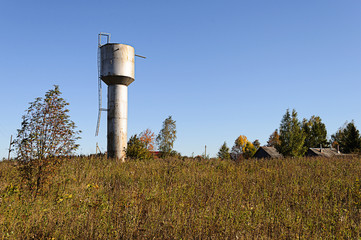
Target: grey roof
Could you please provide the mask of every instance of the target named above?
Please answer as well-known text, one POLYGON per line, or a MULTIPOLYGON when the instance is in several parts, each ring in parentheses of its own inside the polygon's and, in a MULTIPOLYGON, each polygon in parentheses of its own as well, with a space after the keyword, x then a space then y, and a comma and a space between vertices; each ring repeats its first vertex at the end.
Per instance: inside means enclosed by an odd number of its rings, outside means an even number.
POLYGON ((256 155, 257 158, 257 152, 261 151, 262 149, 265 152, 270 156, 268 157, 275 158, 281 158, 283 157, 282 154, 279 153, 276 149, 277 148, 271 147, 261 146, 263 147, 260 147, 257 151, 255 155, 256 155))
POLYGON ((314 156, 331 157, 336 156, 340 156, 345 155, 337 151, 337 149, 331 148, 309 148, 307 154, 309 156, 314 155, 314 156))
POLYGON ((270 156, 278 158, 276 157, 282 157, 282 154, 279 153, 276 149, 277 148, 271 147, 262 147, 264 151, 266 151, 270 156))

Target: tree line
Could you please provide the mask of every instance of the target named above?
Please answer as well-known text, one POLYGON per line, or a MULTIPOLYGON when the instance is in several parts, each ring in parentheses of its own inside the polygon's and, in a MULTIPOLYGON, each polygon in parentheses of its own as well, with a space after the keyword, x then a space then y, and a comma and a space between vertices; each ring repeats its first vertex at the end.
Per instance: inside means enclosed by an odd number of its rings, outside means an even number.
MULTIPOLYGON (((17 155, 16 158, 22 164, 28 166, 30 162, 38 162, 38 171, 41 171, 42 165, 46 163, 41 161, 50 157, 68 155, 72 154, 77 150, 79 146, 76 142, 79 138, 79 133, 82 131, 77 131, 74 122, 70 120, 67 107, 69 104, 61 97, 61 93, 58 86, 54 86, 54 89, 50 90, 45 94, 45 98, 37 98, 31 103, 24 116, 17 136, 12 144, 13 148, 17 155)), ((334 133, 328 140, 326 127, 319 116, 313 116, 309 119, 299 120, 295 108, 291 112, 288 108, 281 121, 279 129, 276 129, 270 136, 266 146, 275 147, 284 157, 294 157, 303 156, 308 148, 319 147, 330 147, 337 148, 344 153, 358 153, 361 149, 361 140, 360 135, 353 121, 347 122, 334 133)), ((152 158, 154 154, 155 144, 158 148, 157 155, 164 158, 171 156, 181 156, 173 148, 176 137, 176 121, 170 116, 164 120, 162 128, 157 136, 149 128, 138 135, 137 134, 130 137, 126 151, 127 158, 146 159, 152 158)), ((251 158, 260 146, 260 142, 257 140, 250 142, 245 135, 239 135, 230 150, 225 141, 217 154, 220 159, 229 159, 238 160, 242 158, 251 158)))
MULTIPOLYGON (((361 139, 359 131, 356 127, 354 121, 347 122, 337 130, 337 132, 331 135, 330 139, 327 139, 327 132, 326 127, 319 116, 313 116, 309 119, 304 118, 301 122, 298 118, 298 114, 294 108, 291 113, 288 108, 281 121, 279 129, 276 129, 270 136, 266 146, 271 147, 275 147, 279 153, 286 157, 299 157, 303 156, 309 148, 326 147, 331 147, 337 149, 343 153, 359 153, 361 150, 361 139)), ((217 156, 222 159, 227 159, 238 160, 242 158, 251 158, 258 149, 260 145, 258 140, 251 142, 247 140, 246 136, 240 135, 235 141, 231 151, 225 141, 220 148, 217 156)))
MULTIPOLYGON (((44 98, 36 98, 29 106, 22 118, 21 126, 12 144, 12 150, 16 152, 16 167, 20 172, 24 183, 33 193, 36 198, 43 185, 51 179, 64 156, 72 155, 80 147, 76 142, 79 138, 81 131, 77 130, 75 124, 70 118, 67 107, 69 104, 61 96, 60 88, 55 85, 53 89, 47 91, 44 98)), ((284 156, 296 157, 303 156, 308 148, 321 146, 339 148, 342 153, 359 153, 361 149, 361 140, 360 135, 353 121, 347 122, 328 140, 326 127, 319 116, 313 116, 309 119, 298 120, 297 113, 294 108, 291 113, 288 108, 281 121, 280 127, 273 132, 269 138, 266 146, 273 146, 284 156)), ((173 156, 180 157, 182 156, 173 149, 176 138, 176 121, 170 116, 164 120, 162 128, 157 136, 152 131, 148 129, 139 134, 130 137, 126 151, 127 159, 149 159, 154 157, 155 143, 158 147, 157 156, 164 158, 173 156)), ((245 135, 239 135, 230 151, 225 141, 219 150, 218 155, 219 159, 231 159, 235 160, 251 158, 260 146, 259 140, 250 142, 245 135)))

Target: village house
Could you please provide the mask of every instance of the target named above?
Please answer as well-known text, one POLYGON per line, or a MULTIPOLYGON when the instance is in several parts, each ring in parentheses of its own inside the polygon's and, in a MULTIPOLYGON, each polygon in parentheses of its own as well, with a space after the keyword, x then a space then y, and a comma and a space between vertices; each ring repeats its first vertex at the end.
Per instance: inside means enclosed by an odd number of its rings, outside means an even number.
POLYGON ((261 158, 280 158, 284 157, 273 147, 271 147, 261 146, 256 152, 253 157, 256 158, 260 159, 261 158))
POLYGON ((341 152, 334 148, 324 148, 320 147, 322 148, 309 148, 306 153, 305 156, 310 157, 325 157, 329 158, 334 157, 338 157, 345 156, 345 154, 339 153, 341 152))

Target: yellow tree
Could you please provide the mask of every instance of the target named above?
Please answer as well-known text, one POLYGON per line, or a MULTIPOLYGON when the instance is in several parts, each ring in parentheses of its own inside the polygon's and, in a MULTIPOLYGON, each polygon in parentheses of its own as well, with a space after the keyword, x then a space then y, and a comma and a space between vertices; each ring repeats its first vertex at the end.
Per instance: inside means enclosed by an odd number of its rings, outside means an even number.
POLYGON ((232 148, 231 156, 233 160, 237 160, 242 157, 247 158, 251 158, 254 154, 256 151, 256 149, 253 144, 249 141, 248 140, 246 136, 242 135, 240 135, 235 141, 235 143, 233 147, 232 148))
POLYGON ((246 136, 242 135, 240 135, 235 141, 235 145, 236 145, 241 148, 243 152, 244 152, 247 142, 249 142, 246 136))
POLYGON ((253 157, 254 153, 255 155, 256 150, 255 146, 250 142, 247 142, 243 152, 243 157, 246 159, 253 157))

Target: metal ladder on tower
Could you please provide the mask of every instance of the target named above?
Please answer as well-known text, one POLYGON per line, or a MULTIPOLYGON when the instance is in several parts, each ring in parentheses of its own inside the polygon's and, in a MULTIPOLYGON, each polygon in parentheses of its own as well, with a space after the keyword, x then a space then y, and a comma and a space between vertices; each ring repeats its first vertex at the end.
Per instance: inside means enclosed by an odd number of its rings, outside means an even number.
POLYGON ((97 59, 98 77, 98 116, 96 130, 95 136, 98 136, 100 123, 101 117, 101 112, 103 111, 107 111, 107 109, 106 108, 102 108, 102 82, 100 74, 101 68, 101 64, 100 47, 102 46, 101 41, 102 36, 106 36, 107 38, 107 43, 109 43, 111 34, 109 33, 104 33, 102 32, 98 34, 98 40, 97 59))

